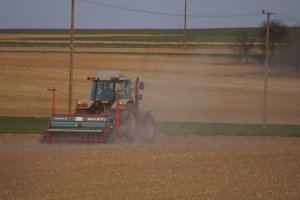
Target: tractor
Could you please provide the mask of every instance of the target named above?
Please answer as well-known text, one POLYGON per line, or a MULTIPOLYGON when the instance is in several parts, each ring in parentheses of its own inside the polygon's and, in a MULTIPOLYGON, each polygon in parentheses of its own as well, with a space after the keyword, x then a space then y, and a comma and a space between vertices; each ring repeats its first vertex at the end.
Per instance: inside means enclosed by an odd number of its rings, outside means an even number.
POLYGON ((133 79, 122 75, 120 71, 98 71, 96 76, 87 78, 91 83, 89 98, 88 100, 78 100, 76 106, 74 114, 56 114, 53 109, 52 113, 49 117, 49 123, 42 134, 41 143, 97 143, 120 142, 148 141, 150 142, 154 140, 154 118, 150 111, 145 112, 141 112, 139 106, 139 101, 143 99, 140 90, 144 90, 144 83, 137 78, 133 79))

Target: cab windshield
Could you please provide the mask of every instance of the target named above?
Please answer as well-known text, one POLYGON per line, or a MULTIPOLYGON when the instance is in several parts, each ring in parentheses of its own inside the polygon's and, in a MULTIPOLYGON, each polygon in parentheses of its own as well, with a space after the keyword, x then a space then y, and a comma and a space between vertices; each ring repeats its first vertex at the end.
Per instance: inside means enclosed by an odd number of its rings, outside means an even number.
POLYGON ((92 100, 97 101, 106 100, 110 101, 114 100, 116 91, 120 90, 119 91, 120 97, 122 99, 131 99, 130 86, 128 81, 116 81, 118 82, 112 81, 103 81, 93 80, 91 85, 91 89, 89 98, 92 100))

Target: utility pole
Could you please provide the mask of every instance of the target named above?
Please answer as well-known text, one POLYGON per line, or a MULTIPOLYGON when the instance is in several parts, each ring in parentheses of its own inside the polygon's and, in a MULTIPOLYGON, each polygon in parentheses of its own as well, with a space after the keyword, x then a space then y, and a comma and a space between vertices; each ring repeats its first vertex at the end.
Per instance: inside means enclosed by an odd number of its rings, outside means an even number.
POLYGON ((72 0, 71 15, 71 22, 70 39, 70 59, 69 76, 69 90, 68 107, 68 113, 71 114, 72 110, 72 105, 73 87, 73 55, 74 37, 74 0, 72 0))
POLYGON ((185 0, 184 11, 184 49, 186 49, 187 35, 187 0, 185 0))
POLYGON ((266 40, 265 55, 265 59, 264 76, 264 94, 263 111, 263 128, 265 128, 267 124, 267 110, 268 92, 268 74, 269 56, 269 47, 270 29, 270 15, 273 13, 269 12, 265 12, 265 10, 263 10, 262 13, 267 15, 266 28, 266 40))

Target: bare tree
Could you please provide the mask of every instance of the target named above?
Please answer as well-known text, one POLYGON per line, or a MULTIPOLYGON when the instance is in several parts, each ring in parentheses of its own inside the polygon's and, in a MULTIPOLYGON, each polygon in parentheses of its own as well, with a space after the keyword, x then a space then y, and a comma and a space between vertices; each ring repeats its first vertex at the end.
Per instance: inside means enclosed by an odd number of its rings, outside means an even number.
POLYGON ((285 69, 290 68, 296 69, 294 70, 298 72, 300 71, 300 25, 299 27, 291 28, 289 30, 288 36, 287 36, 282 45, 279 46, 274 53, 274 55, 272 59, 271 65, 284 67, 285 69))
POLYGON ((240 54, 241 54, 246 58, 246 62, 249 63, 249 57, 254 46, 256 40, 255 39, 250 37, 249 30, 247 29, 242 29, 237 33, 236 40, 236 48, 240 54))
MULTIPOLYGON (((271 20, 269 25, 270 27, 270 35, 269 39, 270 43, 269 50, 270 48, 271 55, 273 58, 276 47, 280 45, 285 39, 288 33, 288 29, 286 25, 281 21, 277 19, 273 19, 275 20, 271 20)), ((266 23, 265 21, 262 25, 261 33, 260 33, 262 38, 264 38, 263 43, 264 44, 263 47, 265 47, 266 27, 266 23)))

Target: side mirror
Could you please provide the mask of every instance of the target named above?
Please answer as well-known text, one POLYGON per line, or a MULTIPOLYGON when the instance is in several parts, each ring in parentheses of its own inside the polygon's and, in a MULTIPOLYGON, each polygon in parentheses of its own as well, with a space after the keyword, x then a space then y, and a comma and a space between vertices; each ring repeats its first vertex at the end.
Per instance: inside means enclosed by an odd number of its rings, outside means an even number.
POLYGON ((139 82, 139 89, 142 90, 144 89, 144 82, 140 81, 142 82, 139 82))

